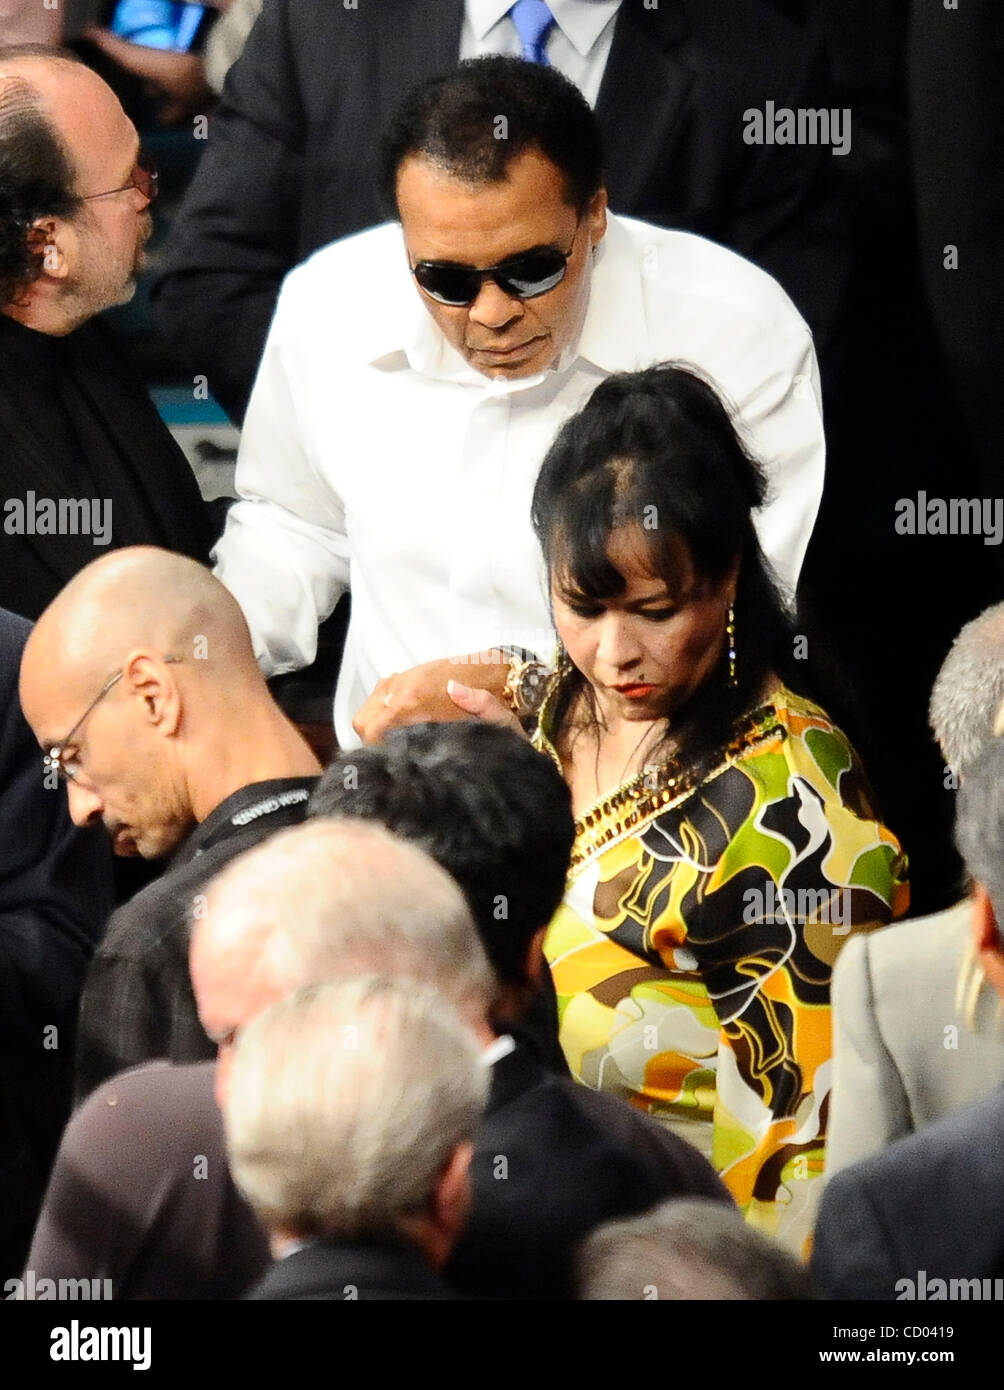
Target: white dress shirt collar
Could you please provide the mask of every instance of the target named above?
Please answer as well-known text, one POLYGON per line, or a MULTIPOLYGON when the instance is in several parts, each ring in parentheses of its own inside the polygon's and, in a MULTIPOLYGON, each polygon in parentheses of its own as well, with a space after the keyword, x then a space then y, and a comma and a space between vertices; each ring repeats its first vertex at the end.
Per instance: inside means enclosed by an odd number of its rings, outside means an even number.
POLYGON ((511 1035, 502 1034, 484 1049, 481 1055, 481 1061, 486 1068, 491 1067, 516 1050, 515 1040, 511 1035))
MULTIPOLYGON (((557 26, 580 55, 586 58, 620 5, 621 0, 547 0, 557 26)), ((467 17, 477 41, 482 43, 493 28, 507 15, 514 0, 466 0, 467 17)))
MULTIPOLYGON (((556 370, 566 371, 580 358, 607 372, 629 371, 652 362, 641 281, 631 240, 615 216, 608 214, 606 234, 595 250, 591 274, 590 297, 578 344, 565 351, 556 370)), ((407 268, 401 290, 412 300, 402 315, 400 300, 397 313, 377 314, 371 348, 363 355, 372 365, 394 367, 403 355, 413 370, 431 378, 480 386, 505 394, 539 384, 547 373, 514 380, 492 380, 472 367, 448 341, 424 305, 407 268)))

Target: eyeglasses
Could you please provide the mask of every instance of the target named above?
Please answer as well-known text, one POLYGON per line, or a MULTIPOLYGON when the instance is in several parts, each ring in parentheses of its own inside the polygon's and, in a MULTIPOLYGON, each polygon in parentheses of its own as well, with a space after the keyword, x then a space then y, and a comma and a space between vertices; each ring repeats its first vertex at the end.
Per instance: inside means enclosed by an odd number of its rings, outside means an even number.
MULTIPOLYGON (((78 778, 78 769, 73 758, 67 759, 65 753, 66 748, 70 746, 86 720, 100 702, 123 676, 124 672, 121 668, 109 678, 68 734, 60 743, 51 747, 43 758, 43 764, 46 772, 54 770, 67 781, 77 782, 78 778)), ((166 663, 177 663, 182 661, 181 657, 166 655, 163 659, 166 663)))
POLYGON ((157 198, 159 187, 159 174, 153 159, 147 154, 141 151, 136 160, 130 182, 117 188, 98 193, 83 196, 82 201, 105 197, 134 188, 138 189, 149 204, 157 198))
POLYGON ((418 284, 430 297, 440 303, 456 307, 469 305, 476 300, 485 281, 490 279, 507 295, 522 300, 532 299, 548 292, 561 283, 567 273, 567 264, 573 252, 579 223, 567 253, 556 247, 542 247, 519 254, 490 267, 480 269, 446 261, 420 261, 410 268, 418 284))

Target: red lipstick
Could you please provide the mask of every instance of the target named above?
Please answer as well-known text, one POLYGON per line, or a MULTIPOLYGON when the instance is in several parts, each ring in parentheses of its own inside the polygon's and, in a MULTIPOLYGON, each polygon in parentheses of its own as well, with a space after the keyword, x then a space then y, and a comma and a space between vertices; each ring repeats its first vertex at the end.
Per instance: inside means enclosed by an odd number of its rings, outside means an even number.
POLYGON ((643 698, 652 692, 655 687, 651 684, 626 684, 628 685, 614 686, 613 689, 626 698, 633 699, 638 699, 643 698))

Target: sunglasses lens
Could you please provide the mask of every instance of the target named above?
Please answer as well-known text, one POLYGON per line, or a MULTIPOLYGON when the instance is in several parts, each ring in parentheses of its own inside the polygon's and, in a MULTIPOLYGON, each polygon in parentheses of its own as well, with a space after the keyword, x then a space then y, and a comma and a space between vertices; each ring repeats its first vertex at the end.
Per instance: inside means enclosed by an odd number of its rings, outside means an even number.
POLYGON ((566 257, 556 250, 545 250, 522 257, 518 257, 498 268, 496 275, 498 282, 506 292, 523 299, 539 296, 554 288, 564 277, 567 266, 566 257))
POLYGON ((420 262, 414 268, 415 279, 424 291, 437 301, 448 305, 459 306, 472 303, 479 293, 481 280, 478 274, 463 268, 420 262))

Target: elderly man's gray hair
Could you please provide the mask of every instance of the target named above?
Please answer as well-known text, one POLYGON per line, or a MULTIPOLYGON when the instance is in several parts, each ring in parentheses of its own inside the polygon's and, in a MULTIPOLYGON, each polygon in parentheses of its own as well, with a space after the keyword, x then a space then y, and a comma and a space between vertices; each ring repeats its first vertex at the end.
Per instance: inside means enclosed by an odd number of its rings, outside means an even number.
POLYGON ((593 1301, 767 1300, 812 1298, 808 1275, 795 1258, 781 1246, 745 1223, 736 1209, 703 1198, 667 1202, 636 1218, 608 1222, 595 1230, 581 1245, 578 1258, 580 1298, 593 1301))
POLYGON ((1004 697, 1004 602, 987 609, 961 629, 942 665, 934 684, 929 707, 930 724, 948 765, 959 773, 965 774, 968 765, 993 734, 998 713, 1004 697))
POLYGON ((372 822, 347 818, 324 818, 283 830, 233 861, 212 881, 206 892, 206 920, 195 922, 195 929, 241 952, 268 972, 280 993, 321 981, 368 973, 406 977, 436 987, 469 1017, 485 1018, 497 993, 497 980, 485 954, 466 901, 456 882, 422 850, 372 822))
POLYGON ((265 1009, 238 1036, 224 1115, 232 1175, 267 1229, 276 1234, 350 1239, 391 1237, 426 1207, 442 1172, 460 1144, 471 1144, 487 1095, 488 1075, 473 1034, 438 992, 411 982, 366 977, 306 987, 265 1009))
POLYGON ((970 876, 987 891, 1000 929, 1004 921, 1004 738, 992 739, 968 766, 957 795, 955 831, 956 842, 970 876))

